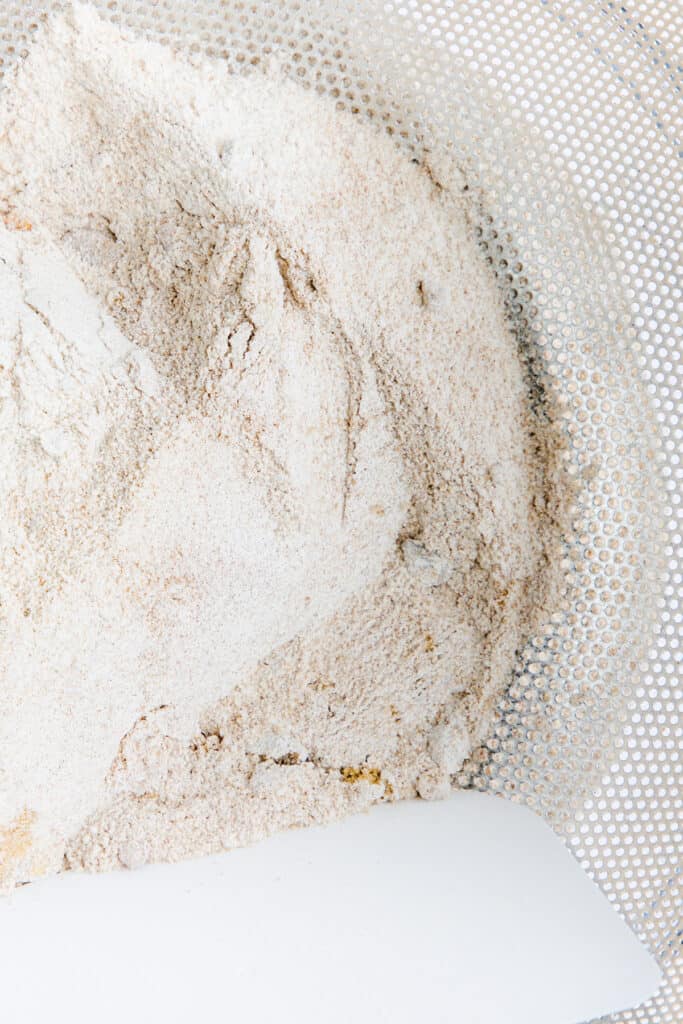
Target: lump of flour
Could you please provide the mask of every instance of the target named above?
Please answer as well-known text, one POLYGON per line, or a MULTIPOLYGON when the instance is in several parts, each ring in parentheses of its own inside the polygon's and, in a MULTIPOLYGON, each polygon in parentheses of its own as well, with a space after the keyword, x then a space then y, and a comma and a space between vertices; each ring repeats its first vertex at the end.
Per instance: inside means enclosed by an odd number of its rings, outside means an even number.
POLYGON ((495 284, 480 256, 456 177, 439 183, 386 136, 277 76, 229 77, 219 65, 186 61, 154 44, 123 38, 83 7, 49 23, 0 99, 0 718, 0 874, 4 885, 64 866, 106 869, 245 844, 279 828, 327 820, 382 800, 442 796, 486 732, 520 646, 546 615, 557 591, 562 488, 553 432, 528 405, 529 384, 495 284))

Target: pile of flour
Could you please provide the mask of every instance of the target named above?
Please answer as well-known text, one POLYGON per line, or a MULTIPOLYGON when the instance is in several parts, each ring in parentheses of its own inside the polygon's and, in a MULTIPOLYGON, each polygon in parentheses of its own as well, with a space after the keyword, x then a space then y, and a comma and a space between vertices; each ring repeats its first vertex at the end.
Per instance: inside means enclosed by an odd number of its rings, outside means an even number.
POLYGON ((175 858, 249 842, 280 828, 326 820, 381 800, 445 795, 464 761, 484 738, 521 644, 542 622, 556 598, 564 487, 554 432, 528 405, 529 384, 494 281, 483 263, 457 171, 437 175, 396 148, 390 138, 272 73, 230 78, 219 65, 187 60, 148 42, 125 39, 85 8, 80 7, 48 23, 1 97, 0 111, 0 666, 0 878, 5 884, 64 866, 98 868, 175 858))

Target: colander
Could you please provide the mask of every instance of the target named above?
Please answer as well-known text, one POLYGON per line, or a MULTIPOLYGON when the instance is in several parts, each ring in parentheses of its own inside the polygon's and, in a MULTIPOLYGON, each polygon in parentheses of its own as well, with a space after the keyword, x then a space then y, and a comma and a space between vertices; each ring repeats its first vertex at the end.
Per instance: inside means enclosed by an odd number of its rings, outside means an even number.
MULTIPOLYGON (((658 994, 643 1006, 609 1018, 612 1024, 679 1024, 683 1019, 683 971, 680 960, 682 892, 678 828, 681 822, 681 565, 681 433, 683 346, 681 335, 681 52, 683 10, 667 0, 643 0, 635 5, 607 0, 385 0, 243 2, 211 0, 97 0, 92 4, 107 18, 160 42, 222 59, 233 73, 248 74, 270 59, 303 86, 331 97, 338 107, 375 122, 418 159, 448 148, 456 153, 480 206, 479 238, 502 289, 519 339, 545 388, 557 401, 577 486, 573 538, 566 551, 567 588, 544 633, 531 639, 519 661, 492 734, 461 772, 460 784, 526 804, 544 816, 657 959, 666 978, 658 994)), ((45 13, 61 5, 9 0, 0 9, 0 75, 22 54, 45 13)))

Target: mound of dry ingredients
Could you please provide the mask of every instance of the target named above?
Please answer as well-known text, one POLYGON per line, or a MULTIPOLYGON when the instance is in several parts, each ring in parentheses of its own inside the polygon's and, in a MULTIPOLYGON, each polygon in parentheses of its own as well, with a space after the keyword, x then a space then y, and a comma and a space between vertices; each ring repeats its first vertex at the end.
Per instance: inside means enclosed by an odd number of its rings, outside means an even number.
POLYGON ((283 827, 324 821, 383 800, 444 795, 464 760, 483 739, 521 643, 540 625, 556 598, 564 486, 553 428, 528 404, 529 385, 497 288, 479 252, 456 171, 439 176, 399 151, 390 138, 272 73, 232 79, 219 65, 186 61, 149 42, 127 40, 81 7, 48 24, 2 97, 0 116, 0 489, 3 513, 0 523, 0 854, 4 884, 63 866, 101 868, 179 857, 249 842, 283 827))

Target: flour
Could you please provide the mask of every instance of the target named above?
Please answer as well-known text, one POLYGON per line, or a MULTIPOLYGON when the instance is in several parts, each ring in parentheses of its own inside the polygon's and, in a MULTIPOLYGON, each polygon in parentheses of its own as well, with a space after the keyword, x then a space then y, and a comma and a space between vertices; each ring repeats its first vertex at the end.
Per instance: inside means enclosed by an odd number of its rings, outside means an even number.
POLYGON ((63 866, 101 868, 183 856, 250 842, 276 829, 323 821, 382 800, 446 795, 463 762, 484 739, 519 648, 551 608, 559 587, 558 555, 565 495, 554 429, 529 407, 527 380, 497 287, 480 255, 458 172, 429 173, 380 133, 276 74, 230 78, 219 65, 183 59, 151 43, 124 38, 85 8, 50 21, 3 96, 0 114, 0 484, 4 514, 0 526, 0 872, 6 883, 63 866))

